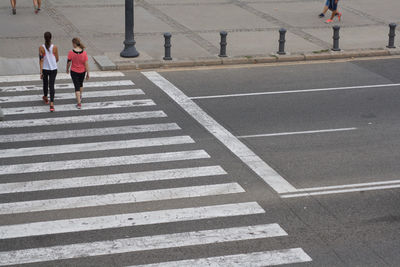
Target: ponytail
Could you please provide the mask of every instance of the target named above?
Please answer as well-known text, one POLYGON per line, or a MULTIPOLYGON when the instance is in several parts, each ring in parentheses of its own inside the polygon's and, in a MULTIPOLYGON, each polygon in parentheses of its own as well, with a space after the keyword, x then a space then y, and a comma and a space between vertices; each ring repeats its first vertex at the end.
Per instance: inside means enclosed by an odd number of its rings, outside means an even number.
POLYGON ((72 39, 72 42, 76 45, 80 47, 81 49, 85 49, 86 48, 85 45, 82 44, 81 40, 77 37, 76 37, 72 39))
POLYGON ((46 49, 49 50, 51 45, 52 34, 50 32, 46 32, 44 33, 45 45, 46 49))

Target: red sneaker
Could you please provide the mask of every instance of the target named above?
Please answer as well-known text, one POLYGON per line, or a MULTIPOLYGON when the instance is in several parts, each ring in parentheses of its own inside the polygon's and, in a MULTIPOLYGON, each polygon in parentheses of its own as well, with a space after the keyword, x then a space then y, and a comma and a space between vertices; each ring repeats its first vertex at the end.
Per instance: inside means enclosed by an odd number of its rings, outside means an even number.
POLYGON ((45 104, 49 104, 49 100, 48 100, 47 96, 43 96, 43 98, 42 98, 45 104))
POLYGON ((81 104, 78 104, 76 105, 77 109, 81 109, 81 104))
POLYGON ((331 19, 329 19, 324 22, 328 24, 333 22, 333 20, 331 19))
POLYGON ((50 112, 54 112, 55 110, 54 105, 50 105, 50 112))

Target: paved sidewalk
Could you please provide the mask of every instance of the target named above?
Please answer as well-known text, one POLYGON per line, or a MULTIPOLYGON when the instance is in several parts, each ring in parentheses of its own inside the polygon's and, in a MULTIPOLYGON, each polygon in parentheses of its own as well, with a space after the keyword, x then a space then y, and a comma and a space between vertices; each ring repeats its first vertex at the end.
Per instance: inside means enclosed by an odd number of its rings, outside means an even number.
MULTIPOLYGON (((38 63, 31 59, 37 57, 37 48, 42 42, 43 32, 48 30, 53 33, 55 43, 59 45, 61 54, 65 56, 71 45, 71 37, 79 36, 87 45, 89 54, 106 56, 121 68, 136 65, 145 67, 144 63, 151 63, 155 66, 163 60, 163 32, 172 32, 172 54, 174 61, 183 64, 198 63, 219 64, 219 31, 224 30, 228 31, 228 43, 227 52, 229 57, 245 59, 269 57, 278 50, 278 29, 284 27, 288 30, 286 50, 292 55, 311 54, 317 55, 329 51, 332 44, 332 25, 325 24, 323 19, 317 18, 324 4, 322 0, 136 0, 135 28, 137 47, 141 54, 138 59, 120 59, 119 54, 123 47, 124 33, 124 0, 44 0, 42 11, 39 15, 34 15, 31 1, 18 1, 17 16, 12 16, 8 1, 0 1, 0 75, 34 73, 37 68, 32 65, 38 63), (12 58, 23 58, 17 62, 12 58)), ((396 0, 342 0, 339 5, 343 17, 341 22, 336 22, 341 28, 340 46, 344 51, 363 50, 384 50, 388 40, 388 24, 392 22, 399 23, 400 19, 397 13, 400 8, 400 2, 396 0)))

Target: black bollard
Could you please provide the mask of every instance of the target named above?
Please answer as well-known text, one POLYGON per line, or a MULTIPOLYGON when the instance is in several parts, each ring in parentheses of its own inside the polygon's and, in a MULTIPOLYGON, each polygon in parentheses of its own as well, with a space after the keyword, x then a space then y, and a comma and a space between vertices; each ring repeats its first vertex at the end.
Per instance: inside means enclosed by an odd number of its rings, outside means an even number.
POLYGON ((285 37, 287 30, 283 28, 282 27, 279 31, 279 36, 280 34, 279 41, 279 51, 276 53, 280 55, 284 55, 286 54, 285 49, 285 41, 286 43, 285 37))
POLYGON ((333 46, 332 50, 335 51, 341 51, 341 49, 339 47, 339 40, 340 38, 339 34, 340 26, 336 25, 334 26, 333 27, 333 46))
POLYGON ((226 53, 227 41, 227 34, 229 34, 225 31, 221 31, 220 34, 221 38, 220 47, 220 52, 219 57, 227 57, 226 53))
POLYGON ((171 53, 171 35, 172 37, 171 33, 164 33, 165 43, 164 45, 165 49, 165 55, 163 59, 166 60, 172 60, 171 53))
POLYGON ((389 40, 387 48, 396 48, 395 43, 395 34, 396 36, 395 32, 396 28, 397 25, 394 23, 390 23, 392 24, 389 24, 390 29, 389 34, 389 40))
POLYGON ((135 57, 139 56, 139 54, 135 47, 136 42, 134 39, 134 5, 133 0, 125 0, 125 38, 124 45, 125 45, 124 49, 120 54, 121 57, 135 57))

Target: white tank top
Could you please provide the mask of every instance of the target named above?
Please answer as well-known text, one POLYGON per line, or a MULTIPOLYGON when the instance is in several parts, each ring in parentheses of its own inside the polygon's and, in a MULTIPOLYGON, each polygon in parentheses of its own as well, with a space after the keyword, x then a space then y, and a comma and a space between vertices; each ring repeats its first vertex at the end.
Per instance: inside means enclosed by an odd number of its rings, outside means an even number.
POLYGON ((45 55, 43 59, 43 69, 48 70, 57 70, 57 65, 56 58, 53 53, 53 49, 54 45, 52 44, 49 49, 50 50, 47 50, 45 45, 42 45, 45 50, 45 55))

